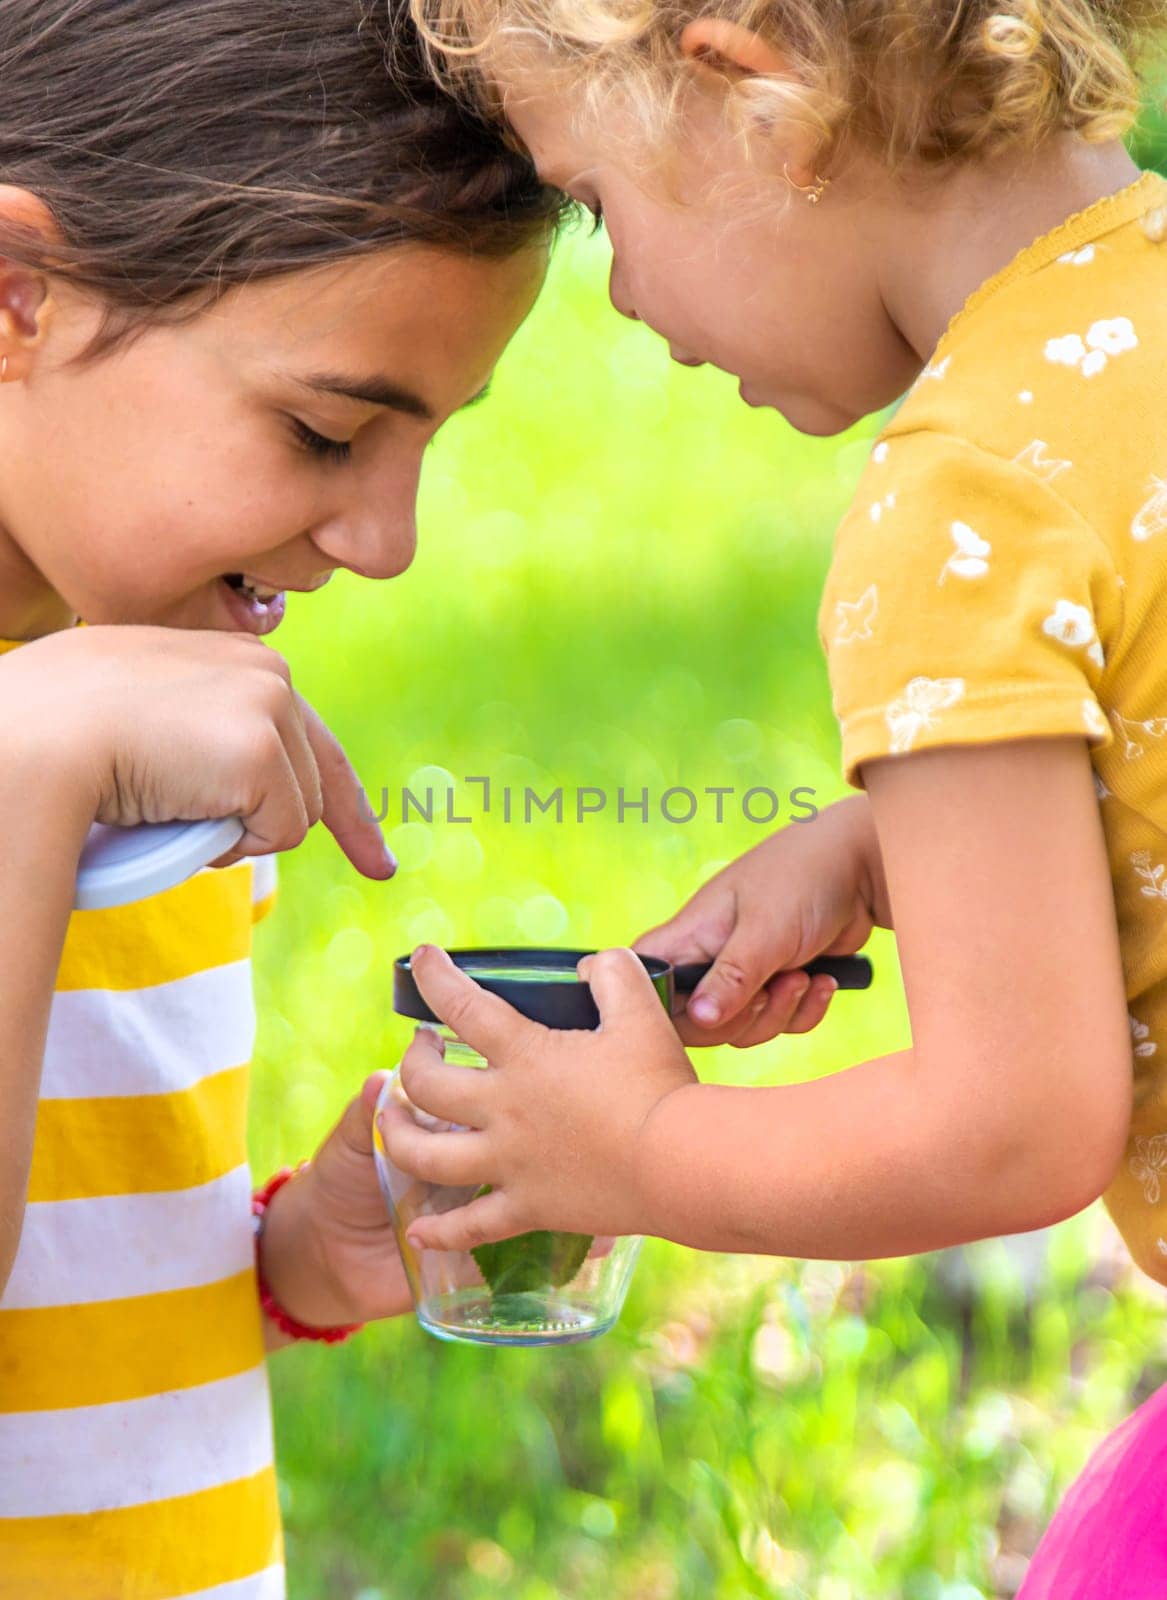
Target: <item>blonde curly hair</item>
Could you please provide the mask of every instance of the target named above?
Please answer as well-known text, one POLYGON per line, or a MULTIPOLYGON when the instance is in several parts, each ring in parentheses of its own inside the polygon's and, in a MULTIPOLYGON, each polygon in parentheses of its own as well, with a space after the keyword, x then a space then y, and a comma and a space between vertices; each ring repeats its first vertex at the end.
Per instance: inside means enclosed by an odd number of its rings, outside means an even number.
POLYGON ((1057 131, 1073 131, 1094 142, 1126 133, 1140 108, 1139 64, 1144 51, 1167 33, 1167 0, 709 0, 478 0, 411 0, 412 14, 429 52, 432 69, 445 87, 495 118, 501 115, 500 92, 490 73, 500 53, 519 49, 585 92, 597 110, 613 89, 640 117, 647 134, 662 136, 689 79, 679 41, 686 25, 700 16, 721 16, 756 32, 781 49, 791 69, 785 77, 752 76, 731 80, 732 102, 745 124, 780 121, 811 131, 822 154, 850 144, 881 152, 892 167, 910 162, 936 164, 997 154, 1010 147, 1035 146, 1057 131))

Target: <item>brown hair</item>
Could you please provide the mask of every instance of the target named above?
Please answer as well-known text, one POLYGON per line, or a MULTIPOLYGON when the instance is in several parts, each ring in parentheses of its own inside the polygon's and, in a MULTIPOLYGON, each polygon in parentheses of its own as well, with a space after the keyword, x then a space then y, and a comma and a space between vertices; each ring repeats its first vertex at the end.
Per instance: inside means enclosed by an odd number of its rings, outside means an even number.
POLYGON ((490 76, 491 51, 519 42, 527 61, 579 82, 596 100, 615 87, 653 135, 663 132, 686 81, 679 40, 686 24, 701 15, 722 15, 761 34, 782 49, 791 65, 788 78, 746 78, 731 84, 733 104, 747 121, 785 119, 812 130, 821 153, 854 142, 881 153, 893 167, 908 161, 939 162, 992 154, 1012 145, 1035 145, 1057 131, 1074 131, 1094 141, 1117 136, 1132 124, 1141 100, 1136 60, 1143 43, 1167 27, 1166 0, 704 0, 410 0, 437 78, 488 115, 500 115, 499 93, 490 76))
POLYGON ((66 278, 107 303, 110 339, 143 320, 194 312, 231 286, 410 241, 464 252, 503 256, 548 235, 563 206, 562 197, 539 182, 530 164, 469 108, 453 104, 433 83, 412 28, 391 16, 382 0, 0 0, 0 181, 33 192, 51 209, 62 239, 53 243, 12 229, 0 231, 0 255, 66 278))

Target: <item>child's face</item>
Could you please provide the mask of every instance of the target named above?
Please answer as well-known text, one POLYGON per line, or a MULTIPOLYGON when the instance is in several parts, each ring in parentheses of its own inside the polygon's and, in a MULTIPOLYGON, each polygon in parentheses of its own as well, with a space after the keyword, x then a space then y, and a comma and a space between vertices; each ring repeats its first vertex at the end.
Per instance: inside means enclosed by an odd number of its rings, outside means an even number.
POLYGON ((93 623, 128 623, 271 632, 284 606, 243 595, 224 580, 240 574, 272 591, 316 589, 342 566, 376 579, 396 576, 409 565, 415 549, 415 498, 423 449, 444 420, 482 392, 502 351, 535 300, 546 268, 546 251, 531 248, 505 260, 474 259, 428 248, 404 247, 236 290, 189 323, 149 328, 107 356, 73 365, 100 323, 94 304, 58 287, 28 376, 0 390, 0 634, 28 637, 78 615, 93 623))
POLYGON ((780 154, 775 178, 772 151, 751 155, 729 131, 713 92, 703 93, 684 111, 675 164, 664 174, 659 155, 640 151, 630 114, 613 105, 589 114, 569 92, 541 93, 519 71, 507 81, 506 114, 545 178, 594 210, 601 209, 614 252, 610 296, 619 312, 650 324, 668 343, 675 359, 690 364, 710 363, 739 378, 741 395, 749 404, 776 408, 806 434, 833 434, 898 398, 918 374, 921 363, 896 330, 880 296, 879 267, 886 218, 872 187, 833 185, 823 203, 812 207, 784 183, 780 154))

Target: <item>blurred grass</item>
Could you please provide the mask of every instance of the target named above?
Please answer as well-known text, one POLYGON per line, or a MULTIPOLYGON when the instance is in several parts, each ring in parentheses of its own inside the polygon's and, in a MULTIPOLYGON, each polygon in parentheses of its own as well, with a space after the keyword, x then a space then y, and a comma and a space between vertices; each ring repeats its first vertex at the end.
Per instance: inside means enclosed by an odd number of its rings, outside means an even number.
MULTIPOLYGON (((409 1319, 371 1329, 343 1350, 299 1349, 272 1362, 291 1600, 884 1600, 967 1600, 1012 1594, 1041 1524, 1095 1440, 1167 1372, 1162 1294, 1126 1267, 1097 1212, 1054 1231, 1048 1275, 1029 1309, 1006 1251, 982 1246, 981 1287, 970 1308, 946 1294, 927 1260, 846 1266, 700 1257, 650 1242, 621 1327, 596 1345, 568 1351, 494 1353, 431 1344, 409 1319)), ((675 369, 646 330, 616 321, 605 302, 606 244, 576 235, 561 246, 547 293, 502 365, 488 406, 456 420, 433 447, 421 502, 421 553, 406 577, 377 590, 341 580, 294 610, 279 639, 299 682, 346 744, 370 793, 457 784, 477 773, 521 788, 723 786, 813 787, 822 805, 844 793, 814 619, 831 537, 875 424, 835 442, 801 440, 772 414, 747 412, 724 376, 675 369)), ((731 803, 720 826, 705 803, 696 821, 501 821, 384 823, 403 865, 392 886, 360 883, 327 840, 315 837, 283 864, 281 905, 258 935, 259 1046, 253 1089, 253 1153, 258 1171, 311 1151, 370 1069, 396 1062, 409 1032, 390 1012, 390 961, 416 943, 623 943, 673 911, 704 876, 762 836, 731 803)), ((874 990, 841 997, 817 1034, 746 1053, 706 1052, 702 1074, 734 1081, 789 1080, 839 1068, 910 1042, 891 937, 876 935, 874 990)))

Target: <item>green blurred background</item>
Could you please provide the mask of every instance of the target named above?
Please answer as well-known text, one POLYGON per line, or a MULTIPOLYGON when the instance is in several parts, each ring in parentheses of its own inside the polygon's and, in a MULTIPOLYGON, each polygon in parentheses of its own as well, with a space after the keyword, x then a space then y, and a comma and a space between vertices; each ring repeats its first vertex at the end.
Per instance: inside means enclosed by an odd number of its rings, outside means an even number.
MULTIPOLYGON (((623 944, 673 911, 712 870, 763 836, 731 801, 719 826, 708 801, 690 825, 627 818, 484 820, 470 773, 516 789, 615 788, 811 787, 822 805, 845 793, 814 619, 834 526, 866 456, 874 422, 837 441, 806 441, 771 413, 747 411, 728 377, 673 368, 660 341, 615 317, 606 303, 607 242, 575 233, 559 247, 546 295, 502 364, 488 405, 455 420, 431 449, 422 493, 420 554, 409 574, 385 588, 341 580, 293 612, 278 638, 299 683, 344 741, 374 801, 385 786, 395 807, 384 826, 402 866, 391 886, 363 885, 323 837, 283 861, 281 902, 256 939, 261 1030, 253 1091, 253 1154, 258 1173, 313 1150, 370 1069, 394 1064, 411 1034, 391 1012, 390 961, 422 939, 451 943, 623 944), (473 824, 400 822, 400 790, 453 783, 473 824)), ((620 1327, 594 1345, 558 1352, 496 1352, 436 1345, 409 1319, 373 1327, 344 1348, 298 1348, 272 1361, 291 1600, 884 1600, 982 1600, 1013 1595, 1044 1520, 1094 1442, 1167 1374, 1164 1294, 1131 1270, 1098 1210, 1053 1231, 1031 1293, 1017 1259, 998 1243, 957 1256, 859 1266, 697 1256, 650 1241, 620 1327)), ((839 996, 821 1029, 750 1052, 706 1051, 698 1070, 727 1082, 787 1081, 837 1069, 911 1042, 892 940, 876 934, 874 990, 839 996)), ((1166 165, 1167 125, 1148 122, 1139 155, 1166 165)))

